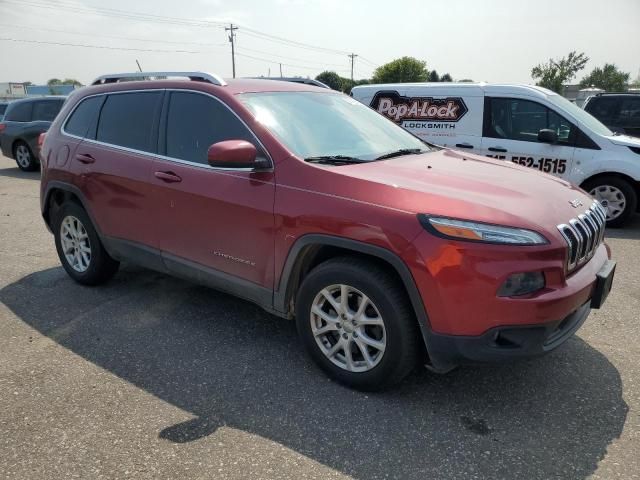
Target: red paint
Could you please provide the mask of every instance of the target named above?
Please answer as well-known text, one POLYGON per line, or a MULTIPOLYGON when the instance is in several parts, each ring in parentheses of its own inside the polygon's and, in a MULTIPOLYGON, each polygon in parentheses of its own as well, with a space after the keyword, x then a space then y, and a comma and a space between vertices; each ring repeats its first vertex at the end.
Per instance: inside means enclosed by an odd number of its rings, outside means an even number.
MULTIPOLYGON (((297 157, 263 127, 235 97, 237 93, 264 91, 313 91, 323 95, 336 93, 300 84, 257 80, 237 80, 222 88, 202 82, 167 81, 129 82, 80 89, 76 97, 94 93, 135 89, 164 88, 198 90, 214 95, 235 111, 253 131, 272 157, 274 168, 265 172, 227 171, 181 163, 73 139, 60 134, 60 123, 76 102, 69 100, 49 131, 41 155, 46 159, 64 145, 69 145, 71 161, 63 167, 43 161, 43 189, 50 180, 67 181, 78 187, 90 202, 92 213, 103 234, 144 244, 245 279, 270 289, 278 289, 286 257, 295 240, 309 233, 323 233, 361 241, 389 249, 406 263, 420 292, 434 332, 475 336, 494 326, 544 323, 563 318, 589 299, 598 270, 609 256, 608 247, 602 245, 592 260, 570 276, 565 275, 566 244, 555 227, 580 213, 568 203, 577 198, 587 205, 593 200, 584 192, 560 179, 491 159, 447 150, 371 163, 336 167, 307 163, 297 157), (426 232, 415 217, 419 212, 532 229, 547 237, 550 244, 532 247, 503 246, 445 240, 426 232), (496 291, 510 274, 541 269, 546 276, 547 288, 526 298, 497 298, 496 291), (91 155, 96 161, 89 165, 77 162, 77 155, 91 155), (218 252, 244 261, 230 261, 218 252)), ((230 159, 248 154, 236 143, 211 147, 210 153, 230 159)))

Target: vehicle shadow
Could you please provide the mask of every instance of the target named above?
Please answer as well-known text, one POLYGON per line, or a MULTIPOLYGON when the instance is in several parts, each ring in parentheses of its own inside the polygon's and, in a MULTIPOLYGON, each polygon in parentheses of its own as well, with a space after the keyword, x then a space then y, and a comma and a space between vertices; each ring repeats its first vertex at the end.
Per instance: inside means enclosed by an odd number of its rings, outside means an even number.
POLYGON ((0 177, 16 178, 30 180, 40 180, 41 176, 39 171, 30 172, 26 172, 21 170, 16 166, 15 168, 0 168, 0 177))
POLYGON ((184 443, 200 439, 226 426, 260 435, 356 478, 587 478, 607 452, 608 445, 620 435, 629 409, 623 399, 620 375, 606 357, 577 337, 549 356, 509 366, 459 369, 441 377, 420 369, 396 389, 380 394, 366 394, 346 389, 330 381, 310 363, 298 343, 294 323, 274 317, 248 303, 202 287, 134 267, 126 267, 108 284, 98 288, 82 287, 70 281, 61 267, 33 273, 0 290, 0 300, 27 324, 73 352, 159 398, 195 415, 196 419, 157 431, 165 441, 184 443))
POLYGON ((640 214, 635 214, 630 220, 628 224, 621 228, 610 228, 606 230, 605 237, 611 238, 622 239, 640 239, 640 214))

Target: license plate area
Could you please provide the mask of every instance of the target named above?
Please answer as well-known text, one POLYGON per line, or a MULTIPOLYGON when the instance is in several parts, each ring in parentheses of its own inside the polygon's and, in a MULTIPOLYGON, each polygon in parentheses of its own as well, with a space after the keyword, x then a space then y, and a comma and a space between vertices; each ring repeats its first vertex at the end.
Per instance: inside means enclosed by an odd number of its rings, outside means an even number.
POLYGON ((608 260, 607 261, 596 275, 596 283, 591 301, 591 308, 596 309, 600 308, 604 303, 611 289, 615 272, 616 264, 614 261, 608 260))

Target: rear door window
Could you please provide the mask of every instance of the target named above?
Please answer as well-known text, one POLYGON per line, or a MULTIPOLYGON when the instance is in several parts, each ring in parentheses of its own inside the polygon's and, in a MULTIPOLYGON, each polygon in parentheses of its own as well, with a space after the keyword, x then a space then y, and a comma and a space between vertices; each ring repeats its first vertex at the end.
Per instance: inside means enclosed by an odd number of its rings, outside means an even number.
POLYGON ((170 157, 203 164, 207 164, 207 150, 214 143, 226 140, 245 140, 253 144, 258 150, 258 156, 264 156, 258 143, 246 126, 224 105, 219 101, 202 94, 183 92, 172 92, 169 103, 166 132, 166 155, 170 157))
POLYGON ((33 106, 32 121, 47 121, 52 122, 61 109, 64 100, 44 100, 35 102, 33 106))
POLYGON ((31 121, 32 110, 34 102, 26 101, 22 102, 11 104, 8 110, 6 115, 5 120, 10 121, 23 122, 27 122, 31 121))
POLYGON ((66 133, 77 136, 95 138, 95 124, 99 110, 104 100, 104 96, 97 96, 84 99, 80 103, 75 109, 66 123, 64 129, 66 133))
POLYGON ((98 122, 96 140, 105 143, 147 152, 156 152, 154 125, 156 125, 163 93, 159 91, 150 92, 140 92, 116 94, 110 94, 103 105, 98 122))
POLYGON ((637 98, 623 98, 620 111, 620 126, 625 127, 633 127, 637 128, 640 127, 640 96, 637 98))
POLYGON ((585 110, 606 125, 614 125, 617 123, 618 115, 620 108, 620 103, 619 99, 612 97, 594 97, 586 105, 585 110))

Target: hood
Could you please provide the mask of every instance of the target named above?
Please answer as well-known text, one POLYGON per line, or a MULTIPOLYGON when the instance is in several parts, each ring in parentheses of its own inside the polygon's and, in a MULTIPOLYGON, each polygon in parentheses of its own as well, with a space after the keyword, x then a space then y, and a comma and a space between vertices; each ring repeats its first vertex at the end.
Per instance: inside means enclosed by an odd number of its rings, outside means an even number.
POLYGON ((634 137, 627 135, 613 135, 611 136, 606 136, 606 138, 616 145, 631 147, 640 148, 640 138, 634 137))
POLYGON ((343 177, 348 177, 348 181, 333 183, 333 193, 413 213, 424 213, 532 229, 554 236, 558 234, 556 226, 584 212, 594 201, 586 192, 561 179, 505 161, 445 149, 420 155, 412 155, 384 161, 337 167, 326 167, 343 177), (375 188, 371 188, 371 183, 377 184, 375 188))

